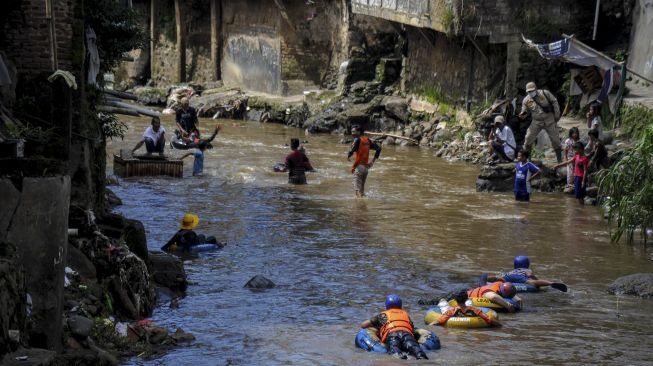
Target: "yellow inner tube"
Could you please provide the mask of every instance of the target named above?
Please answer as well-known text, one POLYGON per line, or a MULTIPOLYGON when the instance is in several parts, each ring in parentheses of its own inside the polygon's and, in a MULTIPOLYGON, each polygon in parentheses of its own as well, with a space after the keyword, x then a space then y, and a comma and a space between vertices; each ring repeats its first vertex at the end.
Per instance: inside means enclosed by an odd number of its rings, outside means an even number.
MULTIPOLYGON (((481 317, 477 316, 455 316, 448 319, 448 321, 442 326, 450 328, 483 328, 491 326, 484 321, 481 317)), ((442 316, 442 314, 434 310, 429 310, 425 316, 425 323, 429 324, 440 319, 442 316)), ((497 313, 493 310, 489 310, 485 312, 491 319, 497 319, 498 317, 497 313)))

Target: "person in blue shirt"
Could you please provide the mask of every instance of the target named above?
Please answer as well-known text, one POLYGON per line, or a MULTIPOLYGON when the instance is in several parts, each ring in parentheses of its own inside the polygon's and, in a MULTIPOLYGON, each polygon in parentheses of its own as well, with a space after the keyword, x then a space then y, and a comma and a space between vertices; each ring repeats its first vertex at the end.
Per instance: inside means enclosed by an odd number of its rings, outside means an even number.
POLYGON ((516 165, 516 173, 514 191, 516 201, 523 201, 527 202, 530 201, 530 197, 531 187, 530 182, 536 177, 540 175, 540 169, 531 162, 526 160, 528 159, 527 152, 519 150, 517 154, 518 161, 516 165))
POLYGON ((200 139, 198 143, 196 144, 196 148, 192 151, 181 156, 180 159, 183 159, 190 156, 194 156, 193 172, 193 176, 200 176, 203 174, 204 152, 206 149, 210 149, 213 147, 210 143, 216 136, 221 129, 221 125, 217 125, 212 136, 208 139, 200 139))

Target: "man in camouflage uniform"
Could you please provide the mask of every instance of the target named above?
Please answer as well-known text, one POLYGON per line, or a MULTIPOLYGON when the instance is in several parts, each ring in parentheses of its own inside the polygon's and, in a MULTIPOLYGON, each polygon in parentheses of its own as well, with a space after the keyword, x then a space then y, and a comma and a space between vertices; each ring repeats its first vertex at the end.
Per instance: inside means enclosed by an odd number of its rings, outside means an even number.
POLYGON ((544 129, 548 135, 555 153, 558 162, 562 162, 562 150, 557 123, 561 116, 560 109, 558 102, 554 95, 547 90, 538 90, 535 82, 529 82, 526 86, 526 90, 528 94, 523 100, 521 112, 519 116, 523 120, 530 111, 532 117, 532 121, 526 133, 524 145, 524 150, 530 151, 540 131, 544 129))

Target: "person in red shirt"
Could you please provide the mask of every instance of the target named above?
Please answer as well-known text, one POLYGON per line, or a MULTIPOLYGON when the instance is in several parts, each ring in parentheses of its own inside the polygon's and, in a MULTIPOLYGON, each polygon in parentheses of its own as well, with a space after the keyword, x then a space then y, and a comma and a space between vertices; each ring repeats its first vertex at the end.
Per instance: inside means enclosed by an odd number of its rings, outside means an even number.
POLYGON ((285 163, 288 173, 288 182, 291 184, 307 184, 305 172, 314 170, 304 152, 299 149, 300 141, 296 138, 292 138, 290 146, 292 151, 285 157, 285 163))
POLYGON ((573 158, 554 166, 554 170, 571 163, 574 163, 574 187, 575 197, 579 202, 580 204, 584 204, 584 199, 586 195, 587 172, 589 165, 589 158, 584 155, 584 145, 580 142, 576 142, 574 145, 575 154, 573 158))

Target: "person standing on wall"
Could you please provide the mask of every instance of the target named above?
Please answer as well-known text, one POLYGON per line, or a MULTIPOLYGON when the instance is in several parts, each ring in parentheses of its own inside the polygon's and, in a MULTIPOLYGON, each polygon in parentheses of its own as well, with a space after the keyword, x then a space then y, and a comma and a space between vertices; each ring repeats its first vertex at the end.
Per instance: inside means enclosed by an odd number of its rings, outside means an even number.
POLYGON ((357 125, 353 125, 351 130, 354 140, 352 144, 351 149, 348 154, 347 160, 350 161, 351 156, 355 155, 354 163, 351 170, 354 177, 354 185, 357 197, 362 197, 365 195, 364 190, 365 184, 369 169, 373 166, 374 162, 379 158, 381 151, 381 147, 366 136, 364 136, 364 131, 362 127, 357 125), (369 161, 369 153, 370 149, 376 150, 372 161, 369 161))
POLYGON ((559 164, 562 160, 562 150, 557 123, 561 116, 560 108, 557 100, 553 94, 547 90, 538 90, 535 82, 529 82, 526 86, 526 90, 528 94, 523 100, 521 113, 519 115, 519 119, 525 119, 529 112, 532 117, 532 121, 527 131, 524 146, 524 150, 530 152, 531 149, 540 131, 545 130, 548 135, 555 153, 559 164))

